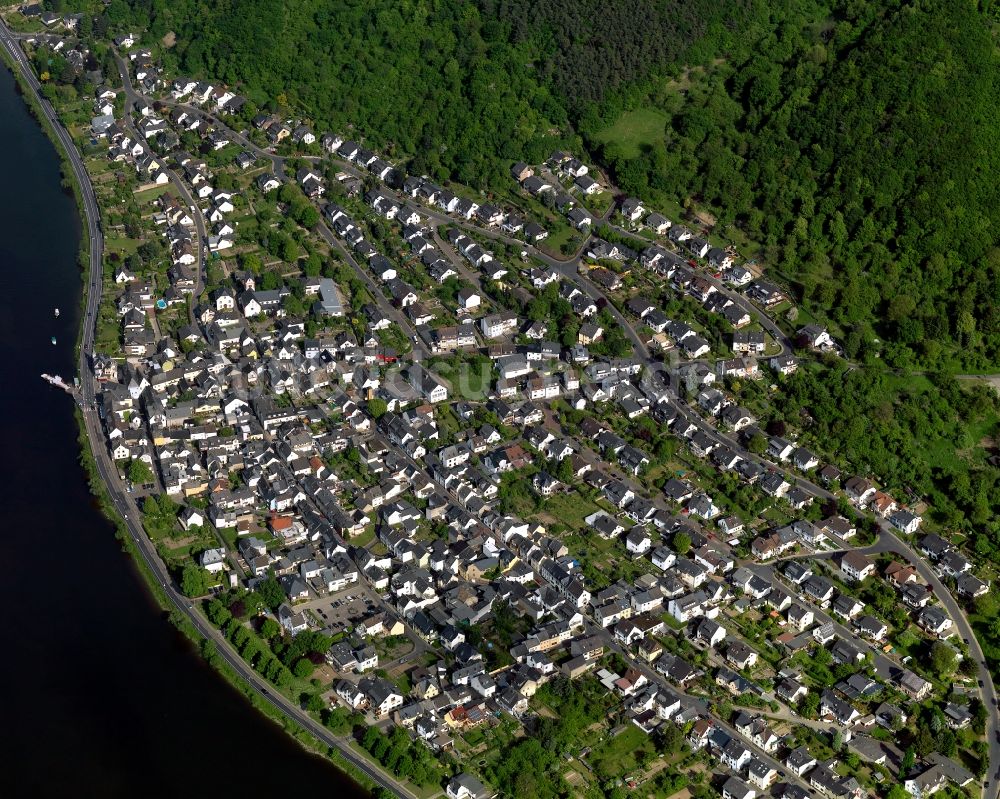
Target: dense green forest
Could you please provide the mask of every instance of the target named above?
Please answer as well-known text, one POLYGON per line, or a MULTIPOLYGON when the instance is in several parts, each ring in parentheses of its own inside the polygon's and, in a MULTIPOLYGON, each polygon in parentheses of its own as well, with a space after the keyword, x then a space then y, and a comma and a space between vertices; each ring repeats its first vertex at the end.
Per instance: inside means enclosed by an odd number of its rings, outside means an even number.
MULTIPOLYGON (((791 15, 741 60, 731 57, 694 77, 685 93, 665 91, 644 97, 668 113, 664 137, 638 159, 624 160, 613 142, 600 148, 603 160, 615 167, 620 185, 632 193, 681 199, 694 196, 718 211, 721 223, 738 225, 749 240, 762 243, 764 261, 790 281, 805 306, 836 323, 852 357, 872 349, 876 336, 890 342, 881 348, 883 357, 895 365, 955 363, 971 369, 996 365, 1000 334, 1000 254, 996 249, 1000 211, 995 175, 1000 164, 1000 76, 993 34, 986 18, 966 0, 899 3, 836 2, 827 16, 791 15)), ((586 137, 593 138, 610 119, 594 112, 580 123, 586 137)))
MULTIPOLYGON (((503 182, 510 162, 520 159, 540 160, 562 142, 570 127, 563 105, 530 64, 529 47, 491 41, 490 26, 473 5, 453 0, 422 2, 387 0, 296 0, 225 0, 206 4, 195 0, 133 0, 134 19, 151 20, 154 39, 174 30, 178 43, 164 55, 180 69, 193 74, 212 76, 238 86, 259 102, 273 102, 311 117, 319 124, 367 139, 397 159, 412 158, 410 169, 443 179, 453 177, 476 187, 503 182)), ((115 10, 127 17, 128 8, 120 3, 115 10)))
POLYGON ((991 465, 985 440, 996 435, 1000 404, 993 390, 982 384, 962 387, 956 378, 940 373, 900 376, 881 368, 854 368, 832 357, 802 368, 781 384, 774 402, 772 419, 782 420, 791 429, 801 429, 803 442, 852 464, 860 474, 875 474, 903 502, 915 496, 927 499, 933 509, 929 517, 948 528, 967 530, 973 550, 995 562, 1000 562, 1000 470, 991 465))
POLYGON ((413 0, 298 0, 218 0, 113 0, 106 11, 114 28, 146 27, 153 43, 174 32, 176 44, 164 51, 165 59, 182 71, 228 81, 255 99, 298 111, 338 130, 352 129, 397 158, 412 158, 411 169, 482 187, 509 183, 507 168, 513 160, 541 161, 559 144, 581 145, 573 124, 582 110, 665 69, 701 49, 709 54, 749 23, 751 0, 637 0, 631 3, 499 0, 417 2, 413 0))

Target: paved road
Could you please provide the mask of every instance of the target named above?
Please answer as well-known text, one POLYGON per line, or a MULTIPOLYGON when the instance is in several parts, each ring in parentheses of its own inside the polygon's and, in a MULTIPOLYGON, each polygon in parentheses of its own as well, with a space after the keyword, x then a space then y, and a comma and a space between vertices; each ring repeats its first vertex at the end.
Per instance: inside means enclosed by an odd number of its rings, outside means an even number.
MULTIPOLYGON (((970 655, 976 665, 980 696, 987 710, 986 738, 990 748, 989 755, 990 770, 983 789, 985 799, 994 799, 1000 792, 1000 715, 998 711, 996 690, 980 645, 965 614, 950 592, 924 558, 899 536, 887 521, 878 518, 879 536, 876 544, 863 550, 875 554, 892 551, 906 562, 912 563, 920 575, 931 587, 939 600, 951 617, 959 634, 969 647, 970 655)), ((767 468, 782 472, 788 481, 819 498, 828 500, 836 497, 833 493, 781 466, 747 451, 737 439, 721 433, 679 399, 671 398, 670 402, 684 417, 696 425, 713 440, 731 448, 743 458, 757 462, 767 468)), ((835 536, 830 535, 838 549, 848 549, 850 545, 835 536)))
POLYGON ((1000 791, 1000 714, 996 689, 980 644, 959 604, 928 563, 896 535, 885 522, 879 522, 882 528, 878 542, 864 551, 874 554, 889 552, 897 554, 915 567, 920 575, 932 588, 938 599, 950 615, 959 634, 968 647, 969 655, 976 667, 976 676, 981 699, 987 711, 986 738, 989 749, 989 769, 982 794, 989 799, 994 799, 1000 791))
MULTIPOLYGON (((968 645, 970 654, 976 665, 980 696, 987 709, 986 735, 988 744, 990 768, 983 791, 984 798, 993 799, 1000 793, 1000 715, 996 691, 982 650, 962 609, 931 567, 884 519, 878 519, 879 535, 877 543, 865 550, 873 553, 892 552, 912 563, 934 592, 951 617, 959 634, 968 645)), ((747 451, 737 438, 722 433, 678 397, 670 396, 668 400, 675 409, 717 443, 728 447, 744 458, 758 463, 766 468, 783 473, 789 482, 818 498, 828 500, 836 498, 833 493, 784 467, 747 451)), ((657 388, 663 383, 662 365, 652 359, 628 320, 616 312, 616 318, 625 328, 634 344, 637 355, 647 368, 644 378, 648 385, 657 388)), ((786 351, 792 345, 770 318, 751 307, 743 297, 721 286, 735 300, 741 300, 740 306, 756 317, 786 351)), ((582 276, 578 276, 578 283, 593 300, 604 295, 600 288, 582 276)), ((834 536, 830 536, 840 549, 849 549, 848 544, 834 536)), ((573 265, 564 263, 556 266, 563 274, 573 265)), ((890 662, 879 652, 877 659, 887 661, 880 664, 885 668, 890 662)), ((676 392, 676 376, 670 375, 668 381, 673 377, 676 392)), ((614 310, 609 299, 608 307, 614 310)))
MULTIPOLYGON (((359 265, 348 248, 331 231, 322 218, 315 230, 336 250, 366 286, 375 303, 386 316, 395 321, 414 343, 414 354, 419 359, 429 355, 415 336, 415 332, 406 316, 396 307, 387 301, 384 294, 368 270, 359 265)), ((199 116, 207 116, 216 127, 225 131, 235 142, 260 158, 266 159, 272 163, 275 174, 283 177, 285 158, 260 148, 243 135, 229 127, 222 121, 207 114, 206 110, 185 104, 162 100, 163 106, 181 108, 199 116)), ((154 102, 154 100, 137 92, 131 80, 127 64, 116 52, 115 57, 121 74, 126 101, 126 110, 139 101, 154 102)), ((199 234, 203 238, 207 236, 200 208, 196 206, 199 234)), ((183 181, 179 181, 186 202, 193 203, 183 181)), ((317 161, 321 160, 313 157, 307 160, 317 161)))
POLYGON ((441 251, 444 256, 461 276, 475 288, 482 298, 486 296, 481 283, 481 277, 469 267, 469 263, 465 258, 458 254, 454 247, 440 235, 439 229, 435 227, 432 231, 432 242, 437 249, 441 251))
MULTIPOLYGON (((903 668, 902 664, 887 656, 878 646, 859 636, 836 616, 822 608, 801 591, 797 586, 791 584, 778 574, 772 563, 742 564, 766 580, 783 585, 798 603, 812 609, 817 626, 831 622, 838 637, 857 644, 862 651, 870 653, 874 669, 882 679, 891 683, 903 668)), ((802 560, 808 560, 810 556, 804 556, 802 560)))
POLYGON ((396 323, 411 341, 414 360, 423 360, 430 355, 405 314, 397 307, 388 301, 382 289, 378 286, 369 270, 364 268, 358 263, 344 243, 333 232, 322 219, 315 229, 333 249, 337 250, 341 257, 352 269, 366 287, 374 303, 385 316, 396 323))
POLYGON ((88 435, 99 473, 117 510, 121 515, 140 555, 152 574, 159 580, 171 604, 188 618, 201 635, 215 642, 220 657, 261 697, 305 728, 321 742, 338 750, 345 759, 375 783, 402 799, 416 799, 416 794, 375 768, 350 748, 346 740, 335 736, 287 698, 271 689, 231 648, 227 640, 196 611, 190 601, 177 592, 165 567, 139 522, 139 511, 129 494, 125 492, 117 472, 103 444, 103 434, 96 406, 97 386, 90 368, 90 360, 93 350, 95 327, 94 323, 101 296, 101 271, 103 238, 99 223, 99 211, 89 176, 71 138, 47 100, 40 95, 41 87, 7 26, 0 21, 0 42, 16 62, 23 76, 53 127, 81 188, 84 203, 83 210, 90 242, 90 267, 82 343, 79 365, 84 418, 88 435))
POLYGON ((727 721, 710 712, 708 705, 704 700, 698 697, 689 696, 683 689, 668 682, 647 663, 637 658, 624 648, 619 643, 607 629, 600 626, 589 614, 585 619, 585 633, 601 640, 606 649, 615 652, 646 677, 653 685, 678 695, 683 705, 702 715, 711 717, 714 724, 723 730, 732 738, 741 742, 761 760, 787 776, 778 778, 782 781, 791 781, 808 792, 811 787, 793 772, 786 769, 784 764, 749 740, 740 735, 727 721))
MULTIPOLYGON (((202 211, 195 198, 191 193, 185 181, 172 170, 160 164, 162 169, 179 195, 182 202, 188 206, 194 218, 198 242, 197 256, 195 273, 196 281, 192 295, 195 300, 201 295, 205 282, 206 255, 208 234, 207 227, 202 211)), ((133 88, 128 67, 124 60, 115 52, 114 55, 125 90, 123 121, 130 134, 142 145, 144 151, 156 157, 158 161, 164 160, 147 147, 145 138, 133 125, 131 117, 132 110, 139 97, 133 88)), ((194 324, 194 303, 189 303, 189 321, 194 324)))
MULTIPOLYGON (((593 300, 606 299, 601 290, 580 271, 581 255, 593 237, 586 236, 577 251, 565 259, 554 257, 519 239, 492 228, 481 226, 426 205, 421 205, 422 212, 438 227, 446 225, 464 229, 516 247, 556 270, 565 278, 575 283, 593 300)), ((703 276, 770 333, 780 348, 774 355, 790 351, 791 343, 777 325, 743 296, 703 269, 703 276)), ((269 161, 276 175, 283 176, 286 158, 258 146, 240 132, 234 130, 219 118, 207 114, 211 122, 229 134, 232 140, 259 158, 269 161)), ((635 330, 608 299, 607 306, 611 314, 623 327, 634 347, 649 360, 650 352, 635 330)), ((129 80, 127 71, 121 59, 116 55, 125 80, 126 99, 130 103, 142 100, 149 102, 155 101, 137 93, 129 80)), ((358 169, 354 164, 332 156, 327 156, 345 172, 359 178, 372 177, 364 170, 358 169)), ((206 110, 183 103, 166 100, 159 100, 165 107, 176 107, 204 116, 206 110)), ((384 183, 382 191, 399 203, 413 204, 412 198, 403 195, 384 183)), ((318 163, 324 159, 306 155, 305 160, 318 163)), ((605 220, 610 216, 612 208, 599 218, 605 220)), ((368 283, 372 282, 366 271, 363 277, 368 283)), ((616 228, 623 233, 629 232, 616 228)))

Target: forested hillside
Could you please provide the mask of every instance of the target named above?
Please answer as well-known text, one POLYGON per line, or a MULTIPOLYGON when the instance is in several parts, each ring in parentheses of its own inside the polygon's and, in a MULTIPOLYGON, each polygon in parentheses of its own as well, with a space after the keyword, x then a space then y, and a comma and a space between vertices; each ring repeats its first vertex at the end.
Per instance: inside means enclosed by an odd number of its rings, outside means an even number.
MULTIPOLYGON (((876 334, 896 344, 884 348, 883 357, 896 365, 935 364, 945 355, 969 369, 995 366, 1000 339, 1000 211, 996 178, 1000 155, 1000 77, 994 40, 986 20, 965 0, 912 3, 837 3, 837 14, 780 27, 742 61, 729 60, 693 81, 689 91, 656 98, 669 115, 663 139, 636 162, 624 161, 613 143, 602 148, 603 159, 616 167, 620 184, 631 192, 682 199, 693 195, 719 211, 721 221, 739 224, 750 240, 765 243, 764 259, 796 285, 806 306, 840 323, 850 356, 862 356, 876 334)), ((608 120, 594 116, 582 121, 584 132, 593 136, 608 120)))
POLYGON ((710 58, 758 35, 761 25, 769 28, 771 19, 766 10, 768 4, 749 0, 633 0, 627 2, 600 0, 481 0, 478 4, 491 40, 529 46, 536 59, 537 71, 543 80, 550 81, 565 104, 571 118, 575 120, 593 103, 605 104, 614 91, 663 72, 688 59, 710 58))
POLYGON ((253 96, 303 110, 322 126, 355 131, 397 158, 411 158, 411 169, 483 187, 507 182, 506 168, 512 160, 540 161, 554 146, 587 144, 593 156, 612 170, 621 189, 657 202, 695 202, 715 210, 723 230, 762 247, 762 260, 791 284, 806 310, 832 323, 853 358, 871 358, 877 349, 889 364, 987 368, 996 365, 1000 348, 1000 214, 995 177, 1000 156, 1000 73, 989 19, 969 0, 920 0, 879 3, 856 0, 639 0, 627 3, 586 0, 438 0, 434 2, 383 0, 219 0, 115 0, 108 9, 114 22, 151 21, 155 38, 174 31, 177 44, 166 52, 183 71, 225 79, 253 96), (663 130, 636 153, 603 134, 624 110, 655 107, 666 121, 663 130))
POLYGON ((710 31, 739 27, 749 0, 639 0, 628 4, 547 0, 531 3, 484 0, 479 4, 450 0, 423 2, 387 0, 222 0, 210 3, 188 0, 115 0, 107 10, 113 24, 149 26, 155 40, 172 31, 177 43, 165 53, 180 69, 238 84, 257 99, 281 99, 337 130, 353 124, 360 133, 400 157, 414 157, 414 169, 480 186, 507 180, 507 167, 512 160, 538 161, 573 135, 572 120, 588 102, 678 61, 691 45, 710 31))
POLYGON ((528 65, 526 50, 504 43, 492 45, 476 8, 455 0, 431 3, 388 0, 224 0, 206 4, 195 0, 134 0, 136 16, 152 21, 156 37, 174 30, 178 44, 167 53, 183 71, 215 77, 237 85, 257 100, 275 100, 314 118, 319 125, 345 131, 353 124, 357 133, 398 158, 413 156, 413 169, 443 178, 451 176, 477 187, 501 180, 506 162, 521 158, 542 159, 568 129, 565 111, 548 87, 528 65))

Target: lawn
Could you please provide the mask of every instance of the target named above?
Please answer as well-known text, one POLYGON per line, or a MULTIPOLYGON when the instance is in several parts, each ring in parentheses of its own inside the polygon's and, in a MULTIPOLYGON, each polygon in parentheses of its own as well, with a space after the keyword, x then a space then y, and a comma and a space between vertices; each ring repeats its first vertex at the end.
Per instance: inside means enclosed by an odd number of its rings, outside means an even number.
POLYGON ((106 158, 88 158, 86 165, 88 173, 93 177, 98 177, 104 175, 109 175, 113 172, 111 165, 106 158))
POLYGON ((233 550, 238 549, 238 534, 235 528, 227 527, 218 528, 219 532, 228 547, 233 550))
POLYGON ((134 197, 137 204, 151 203, 160 196, 169 190, 169 185, 160 185, 134 193, 134 197))
POLYGON ((575 530, 581 530, 586 526, 584 521, 585 517, 598 510, 598 506, 575 491, 570 493, 553 495, 545 500, 543 506, 543 512, 551 516, 558 521, 575 530))
POLYGON ((645 760, 655 754, 655 749, 648 735, 630 723, 618 735, 597 745, 588 758, 589 764, 596 774, 603 780, 623 776, 635 770, 639 765, 636 754, 643 752, 638 758, 645 760))
POLYGON ((351 545, 359 547, 366 547, 375 540, 375 531, 374 527, 368 528, 358 536, 351 539, 351 545))
POLYGON ((142 243, 142 240, 133 239, 122 236, 108 236, 105 240, 105 250, 109 253, 117 252, 127 256, 134 254, 142 243))
MULTIPOLYGON (((448 361, 441 361, 434 364, 439 377, 449 383, 451 394, 464 399, 480 401, 486 398, 493 376, 493 368, 491 363, 484 359, 467 360, 459 357, 448 361)), ((458 419, 449 411, 443 411, 440 415, 449 417, 445 425, 452 429, 453 434, 461 429, 458 419)))
POLYGON ((549 237, 540 242, 540 249, 556 258, 564 258, 566 257, 562 250, 563 245, 571 244, 574 250, 583 242, 584 238, 582 233, 569 225, 560 225, 549 237))
POLYGON ((584 530, 577 533, 569 533, 563 536, 564 543, 568 546, 572 554, 578 557, 586 557, 592 555, 596 558, 604 560, 615 552, 617 540, 601 538, 594 530, 584 530))
POLYGON ((656 108, 641 108, 623 113, 612 125, 598 132, 594 137, 598 141, 606 144, 615 143, 619 146, 621 154, 628 159, 640 156, 644 148, 663 141, 664 137, 664 129, 669 116, 656 108))
POLYGON ((593 213, 602 216, 611 209, 614 203, 614 195, 609 191, 603 191, 583 198, 584 206, 593 213))
POLYGON ((462 736, 468 745, 474 748, 480 744, 485 740, 486 736, 483 730, 479 729, 472 729, 462 736))

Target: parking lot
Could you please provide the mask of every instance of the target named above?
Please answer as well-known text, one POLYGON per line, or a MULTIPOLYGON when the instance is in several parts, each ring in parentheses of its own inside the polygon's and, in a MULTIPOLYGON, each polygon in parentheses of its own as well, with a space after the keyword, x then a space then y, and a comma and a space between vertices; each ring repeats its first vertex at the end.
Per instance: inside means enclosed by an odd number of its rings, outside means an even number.
POLYGON ((302 605, 301 609, 313 613, 320 621, 324 632, 334 634, 353 627, 364 617, 376 611, 378 607, 362 587, 355 585, 335 594, 312 600, 302 605))

